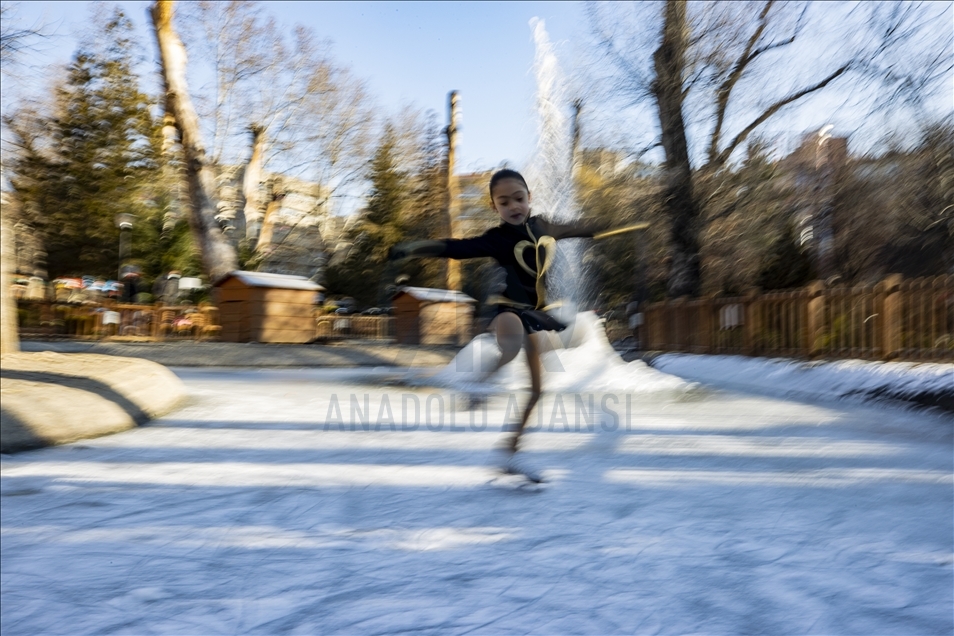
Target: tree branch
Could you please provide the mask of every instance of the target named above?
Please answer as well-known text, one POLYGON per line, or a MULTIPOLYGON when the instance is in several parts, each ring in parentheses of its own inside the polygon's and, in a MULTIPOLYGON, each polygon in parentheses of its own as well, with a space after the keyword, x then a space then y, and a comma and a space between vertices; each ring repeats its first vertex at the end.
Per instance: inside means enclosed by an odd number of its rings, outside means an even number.
POLYGON ((735 150, 748 136, 754 130, 784 107, 806 96, 823 88, 849 70, 853 64, 846 63, 821 81, 794 93, 774 103, 755 119, 734 138, 730 144, 717 155, 714 160, 710 161, 710 167, 718 167, 724 164, 735 150))
POLYGON ((716 112, 716 122, 710 140, 708 155, 710 164, 718 152, 718 146, 731 92, 743 73, 748 64, 758 56, 761 51, 752 52, 755 46, 762 35, 767 25, 767 17, 775 0, 767 0, 759 16, 759 24, 749 39, 742 54, 722 84, 717 91, 716 112))
POLYGON ((644 73, 631 64, 628 58, 618 50, 612 37, 603 30, 598 16, 598 12, 595 3, 588 3, 587 10, 592 25, 602 48, 608 52, 616 64, 622 68, 629 76, 632 83, 636 87, 642 92, 647 92, 649 84, 644 73))

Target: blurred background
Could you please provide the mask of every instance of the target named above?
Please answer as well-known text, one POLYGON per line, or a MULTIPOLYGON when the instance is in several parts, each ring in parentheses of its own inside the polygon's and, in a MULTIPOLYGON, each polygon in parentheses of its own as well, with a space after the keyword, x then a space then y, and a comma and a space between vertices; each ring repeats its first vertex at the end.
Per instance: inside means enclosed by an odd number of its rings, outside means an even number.
MULTIPOLYGON (((543 18, 559 64, 560 104, 570 129, 574 203, 581 216, 617 225, 649 220, 648 232, 591 244, 581 255, 599 291, 585 302, 603 313, 635 301, 798 288, 818 279, 832 285, 874 283, 894 272, 908 278, 954 274, 954 160, 951 3, 677 2, 629 3, 307 3, 197 2, 175 4, 171 26, 189 54, 182 69, 199 127, 190 133, 164 91, 177 71, 162 62, 148 2, 2 3, 2 182, 5 253, 17 297, 113 299, 144 303, 203 302, 218 272, 235 269, 305 276, 325 289, 318 302, 357 311, 386 308, 396 287, 385 257, 392 244, 412 238, 476 235, 498 223, 485 190, 491 172, 504 165, 523 170, 538 152, 540 73, 535 74, 530 18, 543 18), (447 100, 451 90, 459 91, 454 114, 447 100)), ((402 270, 401 284, 459 290, 482 302, 498 285, 493 264, 469 260, 455 275, 443 261, 421 261, 402 270)))

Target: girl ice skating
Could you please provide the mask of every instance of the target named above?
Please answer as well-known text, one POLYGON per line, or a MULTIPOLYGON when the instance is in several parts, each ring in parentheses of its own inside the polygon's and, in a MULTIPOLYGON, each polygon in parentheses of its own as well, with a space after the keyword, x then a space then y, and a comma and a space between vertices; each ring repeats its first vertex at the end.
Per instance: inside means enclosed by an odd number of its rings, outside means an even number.
POLYGON ((525 349, 531 380, 531 393, 517 428, 506 443, 503 469, 507 472, 523 474, 533 481, 542 481, 540 477, 516 458, 521 436, 530 414, 540 397, 542 373, 540 355, 545 344, 546 332, 559 332, 567 326, 547 313, 546 274, 554 259, 557 240, 573 237, 589 237, 598 238, 623 231, 641 229, 642 225, 604 232, 594 223, 558 224, 531 214, 532 194, 523 176, 514 170, 504 169, 495 173, 490 180, 490 194, 493 207, 500 216, 501 224, 474 238, 411 241, 394 246, 389 254, 392 259, 412 257, 437 257, 459 259, 493 257, 506 271, 506 287, 504 293, 489 300, 495 307, 496 314, 490 326, 502 354, 492 369, 483 372, 483 380, 514 359, 521 349, 525 349))

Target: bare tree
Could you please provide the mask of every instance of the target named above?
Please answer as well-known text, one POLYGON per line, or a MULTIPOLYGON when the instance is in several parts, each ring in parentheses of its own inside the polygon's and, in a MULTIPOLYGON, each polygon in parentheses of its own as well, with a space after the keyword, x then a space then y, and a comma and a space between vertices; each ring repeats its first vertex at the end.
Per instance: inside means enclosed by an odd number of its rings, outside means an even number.
POLYGON ((8 213, 10 206, 5 192, 0 192, 0 243, 0 291, 0 334, 0 353, 14 352, 19 351, 19 345, 16 304, 9 294, 13 266, 12 257, 14 246, 13 228, 8 213))
POLYGON ((11 65, 17 63, 20 56, 23 52, 33 49, 38 41, 49 36, 47 28, 41 24, 35 24, 25 27, 16 17, 16 10, 14 5, 10 3, 3 3, 0 7, 0 64, 3 68, 4 73, 8 72, 11 65))
MULTIPOLYGON (((234 0, 230 2, 191 2, 188 11, 194 34, 190 44, 211 64, 214 81, 203 90, 202 109, 212 126, 213 161, 221 166, 247 161, 244 182, 247 239, 256 242, 267 202, 261 192, 266 172, 279 172, 317 182, 327 197, 319 205, 330 205, 330 200, 347 193, 349 186, 361 179, 371 152, 373 115, 365 85, 332 59, 328 43, 318 41, 310 30, 298 25, 288 33, 262 10, 259 4, 234 0), (247 130, 253 130, 251 155, 245 142, 247 130)), ((260 250, 269 247, 259 240, 260 250)))
MULTIPOLYGON (((760 4, 667 0, 661 3, 634 5, 590 5, 589 12, 600 50, 613 64, 616 89, 631 104, 651 104, 656 114, 657 132, 650 145, 660 145, 665 155, 664 200, 670 223, 671 263, 668 286, 669 296, 694 295, 700 293, 700 237, 713 193, 720 192, 720 176, 736 153, 773 118, 816 95, 840 86, 875 97, 870 101, 882 108, 935 87, 950 69, 949 46, 935 38, 926 47, 922 37, 931 27, 932 7, 903 3, 873 3, 856 7, 849 17, 854 33, 846 32, 839 45, 822 52, 811 46, 824 16, 813 16, 813 11, 823 11, 810 3, 786 3, 768 0, 760 4)), ((715 215, 731 213, 731 205, 715 215)))
POLYGON ((257 242, 264 219, 266 201, 262 190, 265 143, 265 131, 261 125, 251 125, 250 130, 252 138, 252 151, 246 166, 243 178, 243 196, 245 200, 244 213, 247 238, 257 242))
POLYGON ((190 223, 201 252, 204 267, 213 281, 221 278, 239 267, 236 252, 224 235, 216 219, 216 189, 215 176, 209 165, 200 128, 199 120, 192 103, 186 79, 187 60, 186 51, 173 25, 173 0, 157 0, 150 10, 160 53, 162 73, 165 89, 165 111, 173 115, 185 158, 185 171, 190 197, 190 223))

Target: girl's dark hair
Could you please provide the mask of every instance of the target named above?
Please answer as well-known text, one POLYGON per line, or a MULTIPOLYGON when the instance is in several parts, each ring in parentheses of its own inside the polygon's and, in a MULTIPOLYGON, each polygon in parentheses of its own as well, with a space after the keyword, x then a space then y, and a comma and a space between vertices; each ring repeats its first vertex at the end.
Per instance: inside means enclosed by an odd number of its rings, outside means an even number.
POLYGON ((510 169, 501 169, 493 174, 491 178, 489 187, 491 198, 493 198, 493 190, 496 184, 505 179, 514 179, 520 181, 529 193, 529 187, 523 176, 517 171, 510 169))

